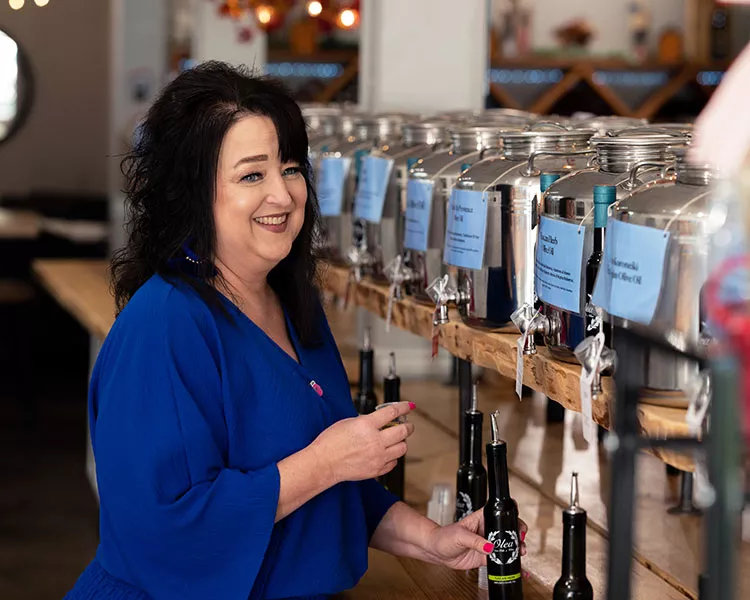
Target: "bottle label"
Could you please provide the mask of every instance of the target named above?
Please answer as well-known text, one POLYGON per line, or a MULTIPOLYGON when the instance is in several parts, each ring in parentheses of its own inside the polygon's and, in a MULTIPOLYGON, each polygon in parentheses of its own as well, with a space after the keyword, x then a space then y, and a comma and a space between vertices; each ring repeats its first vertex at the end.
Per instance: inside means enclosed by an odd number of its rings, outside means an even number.
POLYGON ((657 308, 663 283, 666 258, 671 233, 659 229, 625 222, 609 218, 603 259, 596 281, 592 297, 593 303, 612 315, 647 325, 651 323, 657 308))
POLYGON ((387 194, 394 161, 389 158, 370 155, 364 159, 355 198, 355 217, 374 223, 380 223, 387 194))
POLYGON ((344 190, 352 159, 348 158, 325 157, 321 160, 318 175, 317 192, 321 216, 328 217, 335 217, 341 214, 343 204, 344 190))
POLYGON ((407 183, 404 246, 408 249, 423 252, 427 251, 430 220, 434 184, 434 180, 423 180, 409 179, 407 183))
POLYGON ((582 277, 584 257, 585 227, 542 216, 540 220, 535 260, 535 287, 538 297, 546 303, 567 311, 581 314, 582 277))
POLYGON ((488 541, 494 544, 494 550, 488 557, 492 562, 498 565, 507 566, 512 564, 517 561, 520 555, 520 546, 517 532, 512 530, 507 530, 503 531, 491 531, 487 537, 488 541))
POLYGON ((470 497, 467 493, 459 491, 456 497, 456 521, 460 520, 471 514, 473 510, 472 502, 470 497))
POLYGON ((444 262, 448 265, 466 269, 481 270, 483 266, 485 247, 488 210, 488 196, 484 192, 454 188, 449 199, 444 250, 444 262))

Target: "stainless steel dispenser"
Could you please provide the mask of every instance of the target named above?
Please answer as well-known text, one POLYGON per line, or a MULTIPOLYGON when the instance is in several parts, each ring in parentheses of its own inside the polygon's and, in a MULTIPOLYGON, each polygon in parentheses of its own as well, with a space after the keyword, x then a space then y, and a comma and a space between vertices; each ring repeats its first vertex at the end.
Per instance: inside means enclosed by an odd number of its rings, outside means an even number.
MULTIPOLYGON (((648 183, 629 194, 612 207, 611 219, 652 228, 669 234, 662 283, 654 315, 648 326, 651 331, 657 332, 678 348, 707 342, 707 337, 702 330, 703 319, 700 300, 702 287, 708 275, 709 215, 711 197, 710 184, 716 174, 706 165, 695 164, 688 161, 687 148, 673 149, 676 157, 675 177, 661 178, 648 183)), ((646 386, 650 392, 646 394, 649 402, 686 408, 685 392, 698 376, 698 365, 652 348, 646 355, 644 369, 646 386)), ((611 314, 610 318, 615 328, 613 335, 614 345, 617 350, 617 327, 628 327, 630 322, 611 314)))
MULTIPOLYGON (((544 124, 526 131, 502 133, 502 156, 487 158, 475 164, 458 178, 451 201, 456 201, 461 190, 481 192, 486 203, 486 228, 481 263, 467 267, 459 256, 454 259, 448 256, 448 242, 444 260, 448 265, 459 267, 455 283, 446 276, 433 282, 428 290, 436 306, 435 324, 448 322, 448 304, 456 305, 464 321, 470 326, 495 330, 501 330, 509 326, 512 313, 523 304, 534 302, 534 250, 536 241, 540 191, 540 176, 542 172, 570 173, 585 168, 594 152, 589 145, 589 139, 595 134, 593 130, 571 130, 559 125, 544 124)), ((450 207, 447 219, 446 238, 452 238, 450 207)))
POLYGON ((422 213, 413 206, 405 209, 407 222, 405 226, 405 251, 402 270, 392 275, 390 282, 400 284, 405 283, 407 292, 424 304, 435 304, 427 292, 430 282, 446 273, 442 259, 444 243, 446 210, 450 192, 463 169, 490 154, 497 154, 501 151, 502 141, 501 134, 510 128, 502 125, 462 126, 451 129, 451 147, 439 150, 419 160, 409 171, 407 187, 407 204, 422 201, 415 196, 426 193, 429 206, 422 208, 422 213))
POLYGON ((351 126, 351 131, 340 141, 332 144, 321 154, 316 183, 322 219, 323 239, 321 255, 341 265, 348 264, 347 254, 351 248, 354 237, 353 220, 353 206, 361 160, 373 147, 375 143, 384 143, 388 140, 396 140, 400 137, 402 118, 383 116, 354 116, 348 115, 341 120, 341 126, 347 130, 351 126))
MULTIPOLYGON (((444 142, 446 135, 445 123, 429 120, 403 124, 401 141, 394 142, 383 142, 374 147, 364 161, 385 160, 390 162, 382 208, 376 218, 365 222, 364 237, 359 248, 349 255, 358 257, 359 262, 352 260, 353 268, 369 266, 369 272, 376 280, 387 281, 385 267, 391 265, 391 269, 400 267, 394 261, 403 254, 403 217, 406 205, 406 186, 408 170, 421 158, 433 153, 444 142)), ((355 205, 355 217, 357 212, 355 205)))
MULTIPOLYGON (((624 130, 593 138, 590 143, 596 150, 596 165, 561 178, 548 187, 543 197, 542 216, 549 219, 561 221, 579 226, 584 237, 583 247, 584 265, 593 245, 593 190, 596 185, 616 186, 618 200, 645 183, 660 177, 675 158, 669 147, 677 144, 686 143, 686 132, 645 127, 624 130)), ((574 350, 585 337, 584 319, 581 313, 585 305, 585 284, 580 287, 579 310, 566 310, 542 301, 542 314, 534 318, 533 300, 529 301, 524 309, 517 313, 516 324, 522 332, 526 331, 524 352, 531 355, 536 351, 533 333, 543 334, 546 345, 552 355, 561 360, 575 363, 574 350)))

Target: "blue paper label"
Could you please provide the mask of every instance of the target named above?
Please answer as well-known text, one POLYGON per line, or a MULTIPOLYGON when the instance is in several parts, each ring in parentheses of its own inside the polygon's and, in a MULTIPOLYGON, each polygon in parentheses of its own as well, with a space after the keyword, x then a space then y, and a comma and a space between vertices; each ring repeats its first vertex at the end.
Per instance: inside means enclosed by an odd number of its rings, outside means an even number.
POLYGON ((670 236, 668 232, 648 227, 624 222, 610 218, 608 223, 603 260, 597 279, 591 301, 612 315, 647 325, 652 321, 658 302, 662 285, 665 260, 670 236))
POLYGON ((483 192, 459 189, 453 189, 449 200, 444 251, 444 262, 449 265, 464 268, 478 270, 482 269, 484 256, 488 206, 487 201, 487 195, 483 192))
POLYGON ((535 268, 535 287, 537 296, 546 303, 561 309, 578 314, 581 314, 581 278, 582 274, 585 233, 585 227, 542 216, 540 220, 536 249, 535 268))
POLYGON ((379 223, 381 219, 391 173, 393 165, 392 159, 375 156, 366 156, 363 161, 355 201, 355 217, 374 223, 379 223))
POLYGON ((323 157, 321 161, 318 175, 317 192, 321 216, 328 217, 340 216, 342 210, 344 191, 346 180, 352 160, 347 158, 323 157))
POLYGON ((418 179, 409 179, 407 184, 404 245, 407 249, 424 252, 427 250, 429 228, 434 184, 434 180, 418 179))

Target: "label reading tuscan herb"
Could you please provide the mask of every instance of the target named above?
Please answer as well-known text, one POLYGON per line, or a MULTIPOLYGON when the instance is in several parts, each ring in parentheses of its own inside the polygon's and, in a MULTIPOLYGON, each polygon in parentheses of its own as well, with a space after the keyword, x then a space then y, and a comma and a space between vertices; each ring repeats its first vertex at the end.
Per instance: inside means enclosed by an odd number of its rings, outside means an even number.
POLYGON ((583 268, 583 258, 585 234, 585 227, 542 216, 540 220, 535 262, 535 285, 537 296, 547 304, 578 314, 581 312, 581 276, 583 268))

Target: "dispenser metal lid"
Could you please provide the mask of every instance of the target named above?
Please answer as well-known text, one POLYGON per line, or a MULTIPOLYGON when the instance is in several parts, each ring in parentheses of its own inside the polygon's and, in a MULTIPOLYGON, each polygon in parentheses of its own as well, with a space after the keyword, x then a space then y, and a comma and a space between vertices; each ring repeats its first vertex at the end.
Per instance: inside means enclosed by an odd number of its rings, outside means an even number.
POLYGON ((402 140, 404 145, 408 146, 420 144, 428 144, 432 145, 441 142, 446 136, 446 122, 431 120, 424 120, 426 121, 410 122, 402 125, 402 140))
POLYGON ((605 136, 597 136, 591 139, 592 146, 596 149, 599 165, 602 171, 608 172, 621 173, 629 171, 636 163, 647 162, 663 162, 674 159, 670 148, 689 142, 689 133, 683 130, 649 126, 610 131, 605 136))
POLYGON ((493 124, 485 124, 481 125, 470 125, 451 129, 451 138, 454 150, 460 153, 468 153, 493 148, 498 150, 502 147, 503 141, 502 134, 511 131, 520 131, 520 128, 510 128, 508 126, 493 124))
POLYGON ((583 149, 589 146, 589 141, 597 132, 592 129, 569 129, 563 126, 554 127, 551 123, 543 126, 535 124, 533 129, 522 131, 507 131, 502 134, 502 139, 504 155, 511 160, 523 160, 527 158, 534 152, 546 151, 550 152, 583 149))

